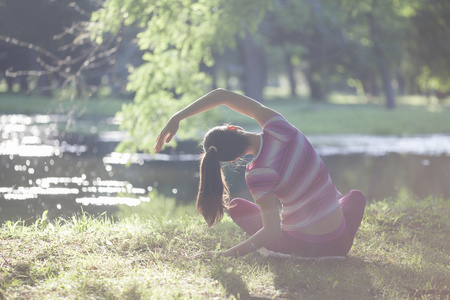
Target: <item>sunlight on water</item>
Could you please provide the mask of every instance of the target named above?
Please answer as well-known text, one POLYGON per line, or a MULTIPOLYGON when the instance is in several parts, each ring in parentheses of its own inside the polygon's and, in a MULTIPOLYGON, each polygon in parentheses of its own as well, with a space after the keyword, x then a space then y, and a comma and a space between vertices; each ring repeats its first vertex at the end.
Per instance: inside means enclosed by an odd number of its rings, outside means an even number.
POLYGON ((17 155, 21 157, 45 157, 58 156, 64 153, 75 153, 78 155, 87 151, 87 145, 68 144, 64 142, 60 145, 59 141, 54 139, 58 134, 56 122, 63 122, 68 120, 68 116, 58 115, 39 115, 31 116, 16 114, 18 115, 0 115, 0 128, 2 140, 0 144, 0 155, 17 155))
POLYGON ((13 190, 8 193, 4 194, 4 198, 7 200, 22 200, 38 198, 39 195, 66 195, 75 194, 73 195, 79 194, 79 190, 75 188, 53 188, 31 187, 19 187, 13 190))
POLYGON ((56 147, 45 145, 19 145, 10 141, 6 141, 8 142, 0 143, 0 155, 17 155, 23 157, 46 157, 57 156, 60 154, 60 150, 56 147))
POLYGON ((78 203, 86 206, 89 205, 121 205, 136 206, 142 203, 143 202, 149 202, 150 200, 149 198, 145 197, 140 197, 139 199, 128 197, 108 197, 103 196, 99 197, 95 197, 89 198, 90 197, 81 198, 77 198, 76 201, 78 203))
POLYGON ((199 159, 199 155, 195 154, 179 154, 175 155, 163 154, 146 154, 140 153, 134 154, 113 152, 102 159, 105 164, 120 164, 125 165, 129 163, 143 165, 147 161, 195 161, 199 159))
POLYGON ((19 140, 18 138, 14 138, 0 142, 0 155, 17 155, 23 157, 45 157, 58 156, 62 153, 75 153, 79 155, 86 152, 88 148, 86 145, 70 144, 64 142, 60 144, 58 140, 53 142, 54 145, 48 145, 42 144, 41 138, 36 136, 26 136, 19 140))
POLYGON ((0 143, 0 155, 17 155, 23 157, 44 157, 59 156, 62 152, 73 153, 79 155, 87 151, 87 145, 62 145, 59 147, 48 145, 39 145, 19 144, 13 141, 7 141, 0 143))
MULTIPOLYGON (((0 186, 0 211, 3 219, 29 217, 44 210, 49 210, 55 214, 66 213, 68 208, 70 212, 82 205, 107 206, 112 206, 120 204, 134 206, 150 201, 145 195, 153 188, 144 184, 145 188, 136 187, 127 180, 121 180, 124 175, 117 177, 115 167, 102 161, 104 154, 98 154, 99 150, 103 153, 111 149, 110 144, 119 142, 126 136, 123 132, 115 131, 103 133, 98 133, 98 124, 105 124, 105 120, 95 120, 95 125, 90 125, 91 135, 61 133, 59 123, 68 121, 67 116, 57 115, 40 115, 30 116, 18 115, 0 115, 0 159, 2 168, 0 186)), ((134 156, 134 162, 142 166, 148 158, 134 156)), ((115 118, 106 119, 106 124, 118 124, 115 118)), ((129 160, 125 155, 122 159, 129 160)))
POLYGON ((145 194, 147 190, 140 188, 136 188, 131 184, 129 182, 113 180, 103 180, 99 178, 93 181, 93 187, 87 187, 83 189, 83 192, 91 192, 108 193, 106 194, 113 193, 122 193, 141 194, 145 194))
POLYGON ((84 175, 80 177, 50 177, 37 179, 36 182, 39 185, 43 187, 48 187, 52 184, 56 185, 61 183, 64 184, 73 183, 79 185, 79 186, 83 185, 87 185, 90 183, 84 179, 86 179, 86 175, 82 174, 84 175))
POLYGON ((29 125, 34 123, 41 124, 47 124, 57 122, 66 122, 70 118, 66 115, 36 115, 32 116, 20 114, 9 114, 7 115, 0 115, 0 124, 20 124, 29 125))

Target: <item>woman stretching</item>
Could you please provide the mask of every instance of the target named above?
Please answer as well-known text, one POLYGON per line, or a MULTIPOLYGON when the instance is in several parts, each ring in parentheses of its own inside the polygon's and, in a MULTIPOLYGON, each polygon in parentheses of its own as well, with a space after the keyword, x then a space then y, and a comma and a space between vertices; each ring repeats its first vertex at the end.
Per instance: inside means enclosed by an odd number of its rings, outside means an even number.
POLYGON ((235 126, 219 126, 207 131, 203 141, 203 153, 200 166, 200 182, 196 206, 207 222, 208 226, 212 226, 221 220, 226 208, 234 222, 248 234, 249 238, 243 242, 223 252, 217 254, 212 251, 200 254, 196 257, 219 255, 224 256, 242 256, 264 247, 269 250, 285 254, 293 254, 303 257, 344 256, 349 252, 363 216, 366 200, 361 191, 353 190, 344 196, 340 194, 331 180, 326 167, 304 135, 277 112, 248 97, 219 88, 207 94, 172 116, 158 137, 155 151, 159 152, 165 142, 170 142, 176 133, 182 120, 220 105, 225 105, 234 110, 256 120, 262 128, 262 133, 252 133, 235 126), (248 154, 253 154, 254 158, 246 167, 245 180, 256 204, 238 197, 227 203, 228 189, 220 163, 233 161, 248 154), (280 202, 282 208, 280 219, 279 206, 280 202))

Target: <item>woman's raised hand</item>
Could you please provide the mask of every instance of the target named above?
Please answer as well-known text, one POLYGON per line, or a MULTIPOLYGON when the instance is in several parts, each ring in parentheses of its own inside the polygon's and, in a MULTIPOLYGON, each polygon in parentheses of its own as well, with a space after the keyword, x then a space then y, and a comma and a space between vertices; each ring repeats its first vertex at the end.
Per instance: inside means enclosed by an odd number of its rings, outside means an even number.
POLYGON ((171 140, 175 135, 179 128, 179 122, 176 118, 172 117, 167 123, 159 135, 156 141, 155 152, 159 153, 165 141, 166 143, 170 142, 171 140))

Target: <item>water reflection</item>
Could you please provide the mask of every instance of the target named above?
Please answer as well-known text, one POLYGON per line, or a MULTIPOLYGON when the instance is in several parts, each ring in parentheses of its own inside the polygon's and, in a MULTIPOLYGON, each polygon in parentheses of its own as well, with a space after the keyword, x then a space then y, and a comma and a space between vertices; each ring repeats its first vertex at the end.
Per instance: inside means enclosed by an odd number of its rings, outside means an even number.
POLYGON ((173 161, 186 162, 195 161, 199 159, 199 154, 177 154, 173 155, 161 153, 155 154, 148 154, 138 153, 134 154, 113 152, 102 159, 105 164, 117 164, 126 165, 130 163, 142 165, 146 162, 151 161, 167 161, 165 162, 173 161))
POLYGON ((316 136, 309 137, 310 142, 314 145, 319 154, 323 156, 354 154, 363 154, 373 156, 383 156, 389 153, 397 153, 414 154, 424 156, 432 156, 445 155, 450 156, 450 136, 441 134, 434 134, 430 135, 406 136, 403 137, 391 136, 344 135, 334 135, 330 136, 326 135, 316 136))
MULTIPOLYGON (((104 142, 101 150, 96 142, 99 136, 95 135, 88 136, 71 134, 62 135, 57 131, 59 121, 66 122, 66 118, 62 116, 48 116, 2 115, 0 119, 0 221, 8 220, 27 219, 31 220, 37 215, 41 215, 44 210, 49 210, 49 217, 79 213, 83 205, 85 211, 93 213, 106 210, 112 212, 117 204, 137 205, 150 200, 144 195, 153 188, 148 186, 138 187, 129 182, 120 170, 115 171, 111 165, 103 164, 102 157, 105 153, 109 153, 114 146, 104 142), (105 209, 105 205, 112 206, 105 209)), ((106 119, 107 124, 113 122, 106 119)))
POLYGON ((143 202, 149 202, 151 198, 145 197, 134 198, 128 197, 109 197, 101 196, 99 197, 90 197, 78 198, 77 197, 76 202, 81 204, 85 206, 90 205, 97 205, 101 206, 106 205, 122 205, 120 204, 131 206, 137 206, 141 204, 143 202))
MULTIPOLYGON (((58 131, 57 121, 68 121, 62 116, 36 116, 10 115, 0 117, 0 222, 5 220, 32 219, 44 211, 49 210, 49 217, 66 216, 81 212, 81 207, 89 213, 114 212, 118 204, 136 206, 151 201, 147 194, 155 189, 161 194, 175 198, 179 201, 192 202, 195 198, 198 185, 198 154, 122 154, 114 152, 115 145, 127 135, 118 131, 97 133, 97 127, 89 124, 91 135, 66 134, 62 136, 58 131)), ((450 166, 450 136, 440 135, 395 138, 391 137, 345 136, 317 136, 309 138, 324 160, 334 181, 341 192, 356 188, 361 190, 371 199, 411 195, 422 198, 432 195, 450 198, 450 186, 447 179, 450 166)), ((227 175, 232 195, 250 198, 243 176, 243 167, 237 170, 228 169, 227 175)), ((114 123, 113 119, 104 121, 114 123)))
POLYGON ((450 198, 450 186, 448 183, 448 170, 450 170, 450 157, 445 155, 435 156, 426 156, 407 154, 390 153, 386 155, 375 157, 362 154, 329 156, 324 158, 325 163, 329 169, 332 177, 339 189, 346 191, 351 188, 357 188, 365 192, 369 199, 381 199, 393 197, 413 197, 421 199, 431 196, 450 198))

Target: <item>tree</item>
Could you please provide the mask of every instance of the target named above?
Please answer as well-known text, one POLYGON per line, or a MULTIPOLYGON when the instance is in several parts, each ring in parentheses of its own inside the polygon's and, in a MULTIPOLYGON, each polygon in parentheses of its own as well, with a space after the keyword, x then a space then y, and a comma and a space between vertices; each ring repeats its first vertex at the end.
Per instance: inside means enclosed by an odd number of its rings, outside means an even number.
POLYGON ((364 0, 360 1, 350 0, 341 0, 341 8, 348 13, 348 32, 354 35, 353 39, 371 49, 369 58, 373 63, 373 69, 378 69, 378 74, 381 79, 384 93, 386 100, 386 106, 389 110, 395 107, 395 95, 392 83, 393 76, 400 67, 400 63, 403 58, 403 41, 405 37, 405 29, 408 23, 408 19, 402 14, 403 10, 409 7, 409 1, 403 0, 396 1, 388 0, 364 0))
POLYGON ((301 0, 276 0, 274 4, 274 9, 269 12, 263 23, 264 34, 273 46, 281 49, 286 72, 290 81, 291 89, 291 95, 296 96, 295 87, 296 83, 293 72, 293 60, 301 61, 301 67, 310 90, 310 97, 315 101, 324 101, 331 89, 331 84, 338 65, 342 63, 343 56, 348 49, 343 32, 343 26, 338 2, 333 1, 301 0))
POLYGON ((240 57, 240 62, 243 67, 242 81, 244 94, 258 101, 263 101, 263 91, 267 81, 267 60, 264 48, 254 37, 245 27, 245 34, 237 40, 239 57, 240 57))
MULTIPOLYGON (((5 0, 0 3, 1 7, 0 12, 0 35, 4 37, 0 42, 0 49, 3 53, 3 59, 0 60, 0 69, 9 76, 7 79, 9 89, 14 76, 20 75, 22 71, 34 70, 38 71, 42 71, 41 65, 36 61, 35 52, 27 45, 33 45, 40 48, 46 48, 50 50, 56 49, 59 45, 53 37, 61 32, 61 27, 69 26, 74 14, 67 13, 67 5, 56 2, 52 2, 40 0, 33 1, 27 0, 5 0), (19 42, 28 43, 21 46, 19 42), (50 19, 48 15, 52 16, 50 19)), ((27 80, 26 76, 19 76, 22 88, 28 90, 27 80)), ((46 75, 41 77, 45 82, 46 75)))
MULTIPOLYGON (((137 36, 140 49, 146 52, 143 56, 144 63, 131 74, 128 89, 136 93, 133 103, 124 105, 120 115, 122 122, 121 128, 129 132, 130 138, 119 146, 120 150, 128 152, 147 151, 153 149, 156 136, 172 114, 204 93, 210 85, 212 78, 200 70, 202 65, 210 67, 214 64, 213 54, 222 51, 227 47, 236 47, 236 36, 244 37, 246 27, 251 32, 255 31, 266 10, 270 8, 270 0, 229 0, 225 1, 215 0, 156 0, 152 1, 136 0, 107 0, 101 9, 94 14, 92 19, 96 24, 93 30, 93 38, 100 42, 106 33, 117 33, 121 23, 127 26, 135 26, 143 29, 137 36)), ((197 117, 197 123, 184 126, 191 133, 199 130, 200 119, 197 117)))
POLYGON ((97 90, 102 77, 115 62, 113 55, 117 50, 120 43, 117 38, 108 37, 108 42, 103 45, 99 45, 92 42, 89 35, 90 13, 100 5, 99 0, 83 0, 75 2, 43 0, 5 0, 1 3, 0 18, 0 54, 0 70, 6 74, 9 85, 15 77, 21 77, 24 89, 28 89, 26 78, 30 76, 36 77, 42 94, 50 97, 50 91, 62 86, 75 85, 80 94, 87 90, 91 92, 97 90))
POLYGON ((420 91, 426 93, 434 92, 438 96, 450 93, 450 59, 450 41, 449 37, 450 19, 450 2, 443 0, 428 1, 424 0, 416 0, 411 3, 411 8, 403 12, 410 20, 410 26, 408 26, 404 46, 407 56, 408 63, 403 67, 403 71, 408 79, 412 91, 420 91))

